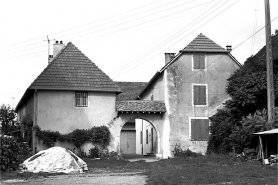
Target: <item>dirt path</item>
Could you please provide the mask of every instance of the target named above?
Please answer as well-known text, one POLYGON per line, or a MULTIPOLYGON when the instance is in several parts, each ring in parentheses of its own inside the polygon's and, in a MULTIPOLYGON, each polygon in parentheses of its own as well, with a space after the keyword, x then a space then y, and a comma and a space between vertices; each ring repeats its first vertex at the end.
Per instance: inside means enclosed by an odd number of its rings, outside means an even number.
POLYGON ((12 180, 2 181, 0 184, 7 185, 15 184, 18 185, 36 185, 40 184, 45 185, 56 185, 65 184, 70 185, 89 184, 108 185, 112 184, 119 185, 128 185, 132 184, 137 185, 141 185, 145 184, 146 180, 146 176, 141 173, 143 172, 124 172, 116 173, 106 172, 108 173, 88 174, 74 174, 68 175, 50 176, 46 178, 31 179, 25 180, 14 179, 12 180))

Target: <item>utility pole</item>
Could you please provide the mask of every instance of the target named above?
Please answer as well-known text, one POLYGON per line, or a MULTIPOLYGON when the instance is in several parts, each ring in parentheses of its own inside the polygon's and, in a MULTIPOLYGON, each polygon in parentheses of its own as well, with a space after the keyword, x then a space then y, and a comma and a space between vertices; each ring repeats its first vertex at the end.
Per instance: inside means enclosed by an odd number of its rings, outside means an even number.
POLYGON ((274 121, 274 104, 275 100, 274 93, 273 72, 273 67, 272 52, 271 33, 271 28, 270 13, 270 9, 269 0, 265 0, 265 21, 266 45, 266 53, 267 73, 267 101, 268 107, 267 105, 268 111, 268 122, 272 124, 274 121))

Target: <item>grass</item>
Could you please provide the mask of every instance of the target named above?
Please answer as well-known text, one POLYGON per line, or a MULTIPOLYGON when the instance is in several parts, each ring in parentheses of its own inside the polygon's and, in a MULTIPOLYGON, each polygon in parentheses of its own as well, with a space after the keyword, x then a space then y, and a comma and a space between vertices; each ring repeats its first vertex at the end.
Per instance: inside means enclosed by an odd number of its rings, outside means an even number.
MULTIPOLYGON (((144 160, 133 162, 122 160, 107 160, 109 159, 94 160, 87 158, 83 159, 87 164, 89 169, 88 174, 98 173, 123 172, 135 172, 139 171, 148 176, 147 180, 147 184, 238 184, 245 184, 260 185, 265 184, 272 185, 277 185, 277 166, 263 166, 260 161, 246 162, 238 162, 224 156, 214 155, 209 156, 192 157, 168 159, 157 161, 159 162, 146 163, 144 160)), ((6 172, 0 175, 5 179, 12 179, 16 178, 19 179, 45 177, 56 175, 62 175, 60 174, 54 174, 40 173, 36 174, 28 173, 6 172)))
POLYGON ((142 170, 148 177, 147 183, 150 184, 226 184, 245 184, 260 185, 265 184, 272 185, 277 185, 277 166, 264 166, 260 161, 244 162, 238 162, 228 157, 217 155, 210 155, 212 156, 190 157, 161 160, 157 162, 147 163, 143 161, 132 162, 111 160, 96 160, 84 159, 90 169, 88 173, 92 172, 96 169, 106 169, 112 171, 131 171, 142 170))

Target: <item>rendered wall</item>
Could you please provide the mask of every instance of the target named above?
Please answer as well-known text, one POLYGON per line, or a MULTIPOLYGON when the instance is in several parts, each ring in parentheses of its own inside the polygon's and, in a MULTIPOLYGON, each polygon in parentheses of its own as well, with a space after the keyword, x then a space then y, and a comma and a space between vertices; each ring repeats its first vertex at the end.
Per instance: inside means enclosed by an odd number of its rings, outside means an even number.
MULTIPOLYGON (((89 92, 88 97, 89 98, 88 107, 74 107, 74 91, 38 91, 38 105, 37 122, 38 126, 40 126, 42 130, 47 130, 58 131, 61 133, 67 133, 71 132, 75 129, 87 129, 96 126, 108 125, 115 113, 116 93, 94 92, 89 92)), ((109 149, 111 150, 116 151, 116 147, 110 144, 109 149)), ((84 150, 88 151, 90 146, 84 145, 84 150)), ((63 143, 64 146, 74 146, 70 143, 63 143)), ((45 148, 42 146, 38 146, 38 149, 45 148)), ((114 138, 112 136, 112 144, 114 138)))
POLYGON ((192 69, 192 54, 186 54, 184 53, 171 65, 166 69, 167 77, 167 94, 169 94, 169 109, 168 114, 170 122, 170 126, 171 130, 170 135, 170 150, 174 149, 175 144, 180 144, 183 149, 187 149, 188 148, 196 152, 200 152, 204 153, 206 151, 207 143, 206 141, 191 141, 189 135, 190 130, 189 121, 190 117, 202 117, 207 118, 213 114, 221 106, 223 102, 229 98, 225 91, 227 80, 234 71, 239 67, 228 55, 212 54, 206 54, 207 58, 207 65, 209 66, 206 71, 201 71, 197 72, 192 69), (208 88, 208 106, 202 107, 197 107, 193 106, 193 85, 194 84, 207 84, 208 88))
POLYGON ((157 154, 157 136, 155 128, 148 122, 144 120, 140 119, 136 119, 135 121, 136 125, 136 154, 142 155, 142 148, 143 150, 143 155, 147 155, 149 153, 157 154), (149 141, 147 145, 146 138, 146 130, 148 130, 148 141, 149 141), (141 132, 141 130, 143 134, 142 135, 143 136, 142 141, 142 145, 141 142, 141 136, 140 137, 141 132), (151 134, 151 130, 153 127, 153 138, 152 138, 151 134), (153 147, 153 151, 152 152, 152 147, 153 147), (151 140, 153 139, 153 141, 151 140), (153 146, 152 145, 153 142, 153 146))

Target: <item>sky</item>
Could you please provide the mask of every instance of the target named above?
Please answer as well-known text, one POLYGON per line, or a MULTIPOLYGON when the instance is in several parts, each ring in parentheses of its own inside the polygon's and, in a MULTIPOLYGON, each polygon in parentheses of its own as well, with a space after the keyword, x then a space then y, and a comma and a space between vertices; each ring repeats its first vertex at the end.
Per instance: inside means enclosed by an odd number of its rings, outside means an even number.
MULTIPOLYGON (((0 0, 0 53, 1 57, 0 64, 0 104, 8 104, 12 107, 15 107, 27 88, 40 74, 48 64, 48 46, 47 35, 50 41, 50 54, 52 54, 54 40, 62 41, 66 44, 70 41, 77 47, 113 80, 118 81, 148 82, 156 72, 160 70, 165 63, 164 53, 177 53, 186 46, 201 33, 209 38, 224 48, 228 45, 232 45, 233 50, 231 53, 242 65, 248 57, 257 53, 265 44, 265 32, 263 28, 265 24, 264 0, 139 0, 59 0, 0 0)), ((278 27, 278 11, 274 11, 278 6, 278 0, 269 0, 272 24, 272 35, 278 27)))

